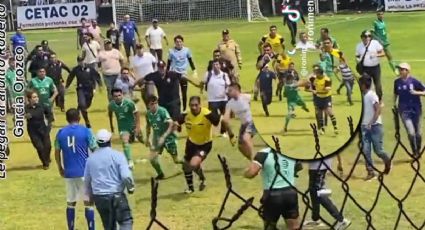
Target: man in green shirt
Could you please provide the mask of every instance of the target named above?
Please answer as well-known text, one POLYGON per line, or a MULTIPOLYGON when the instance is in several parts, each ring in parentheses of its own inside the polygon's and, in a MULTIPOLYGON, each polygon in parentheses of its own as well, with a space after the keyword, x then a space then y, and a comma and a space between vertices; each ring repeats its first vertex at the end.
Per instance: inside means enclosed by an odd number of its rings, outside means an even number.
POLYGON ((13 112, 13 109, 12 105, 13 105, 17 96, 24 96, 24 92, 20 93, 15 92, 14 87, 14 85, 16 81, 16 77, 15 60, 14 58, 9 58, 8 63, 9 67, 6 72, 5 79, 6 77, 6 83, 7 89, 6 87, 7 93, 7 99, 8 107, 9 111, 13 112))
POLYGON ((151 152, 150 161, 153 167, 158 174, 156 179, 163 179, 164 175, 159 162, 159 156, 165 148, 168 153, 172 156, 174 163, 179 164, 184 163, 178 159, 177 148, 177 136, 173 131, 174 127, 174 123, 166 109, 158 105, 158 98, 154 95, 148 97, 148 111, 146 117, 147 122, 146 131, 146 142, 147 147, 150 147, 151 152), (152 145, 149 139, 151 130, 152 127, 153 132, 152 145))
POLYGON ((287 99, 287 104, 288 112, 285 121, 284 132, 287 132, 288 125, 291 118, 295 118, 295 107, 297 106, 301 106, 304 111, 309 112, 308 108, 307 108, 306 104, 301 97, 298 92, 299 90, 299 83, 295 80, 293 74, 288 74, 287 77, 285 85, 285 96, 287 99))
POLYGON ((328 38, 331 39, 333 46, 334 49, 339 49, 339 47, 335 38, 331 37, 329 34, 329 29, 327 28, 321 28, 320 33, 320 38, 316 40, 316 44, 315 45, 317 49, 321 49, 323 46, 323 41, 328 38))
POLYGON ((377 18, 373 23, 373 29, 372 34, 374 39, 378 41, 384 47, 384 51, 387 58, 389 62, 390 67, 395 74, 397 75, 399 74, 397 69, 395 68, 395 64, 392 57, 389 47, 390 44, 388 40, 386 28, 386 24, 384 21, 384 12, 378 12, 377 14, 377 18))
POLYGON ((263 209, 264 230, 273 230, 277 229, 277 223, 281 215, 284 218, 287 225, 287 228, 292 230, 299 229, 300 225, 298 218, 299 217, 298 196, 297 192, 294 187, 296 171, 300 170, 295 160, 290 159, 279 153, 275 153, 275 151, 270 148, 265 148, 258 152, 243 175, 247 178, 254 178, 261 170, 263 185, 263 196, 261 200, 264 210, 263 209), (276 157, 279 165, 279 171, 277 172, 275 168, 276 163, 275 159, 276 157))
POLYGON ((111 131, 114 132, 114 128, 112 118, 114 112, 117 120, 118 128, 119 133, 122 141, 124 153, 128 161, 130 169, 133 169, 134 163, 132 159, 131 148, 130 143, 134 142, 135 138, 137 138, 139 142, 143 143, 143 136, 141 131, 140 122, 140 114, 134 102, 131 100, 123 97, 122 89, 113 89, 112 92, 113 100, 109 103, 108 110, 109 119, 111 131))

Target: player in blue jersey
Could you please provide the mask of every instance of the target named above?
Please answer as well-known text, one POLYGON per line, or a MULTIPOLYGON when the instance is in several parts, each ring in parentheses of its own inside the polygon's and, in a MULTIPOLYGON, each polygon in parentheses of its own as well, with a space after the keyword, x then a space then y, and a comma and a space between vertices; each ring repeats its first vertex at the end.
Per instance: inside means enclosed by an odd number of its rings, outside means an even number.
POLYGON ((185 80, 187 76, 187 72, 189 65, 194 73, 194 76, 196 79, 197 75, 195 71, 196 69, 192 58, 192 54, 189 48, 183 46, 184 38, 180 35, 174 36, 175 47, 169 50, 167 68, 167 72, 170 70, 178 73, 184 76, 180 82, 180 86, 182 93, 182 99, 183 111, 186 111, 187 102, 187 98, 188 82, 189 81, 185 80))
POLYGON ((16 47, 20 46, 24 48, 27 52, 28 53, 26 37, 23 35, 22 30, 19 26, 16 31, 16 34, 14 35, 10 38, 12 47, 12 53, 15 54, 15 51, 16 47))
POLYGON ((120 35, 122 32, 123 36, 123 42, 127 59, 129 62, 130 53, 130 49, 132 49, 133 53, 134 55, 136 50, 135 47, 136 43, 135 34, 137 34, 138 39, 138 43, 141 43, 141 38, 139 34, 137 26, 134 21, 131 21, 129 15, 125 15, 124 18, 124 22, 120 25, 119 30, 120 35))
POLYGON ((66 213, 68 228, 68 230, 74 230, 75 226, 75 207, 78 199, 84 198, 85 214, 89 230, 95 230, 95 222, 93 205, 89 197, 85 197, 84 184, 84 172, 86 163, 89 153, 89 149, 93 151, 97 146, 96 141, 90 129, 87 128, 79 124, 80 117, 78 109, 73 108, 66 111, 66 119, 69 124, 58 131, 55 142, 55 159, 61 176, 65 178, 67 194, 67 206, 66 213))

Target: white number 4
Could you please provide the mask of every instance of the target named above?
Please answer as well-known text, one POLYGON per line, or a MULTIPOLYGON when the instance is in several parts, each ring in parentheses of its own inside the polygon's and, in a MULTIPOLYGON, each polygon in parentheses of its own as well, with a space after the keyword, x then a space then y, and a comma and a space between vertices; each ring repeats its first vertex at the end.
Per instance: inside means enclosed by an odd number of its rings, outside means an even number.
POLYGON ((72 149, 74 153, 76 152, 75 147, 75 137, 73 136, 68 136, 67 139, 68 147, 72 147, 72 149))

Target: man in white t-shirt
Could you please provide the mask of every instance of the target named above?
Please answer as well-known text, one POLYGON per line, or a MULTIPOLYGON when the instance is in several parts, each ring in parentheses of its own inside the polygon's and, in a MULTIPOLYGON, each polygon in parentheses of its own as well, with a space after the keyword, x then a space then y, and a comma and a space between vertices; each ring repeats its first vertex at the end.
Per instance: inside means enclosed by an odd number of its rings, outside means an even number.
POLYGON ((162 41, 163 38, 165 40, 167 47, 168 45, 168 41, 165 33, 162 28, 158 26, 158 20, 153 18, 152 22, 152 26, 147 29, 145 34, 145 38, 148 46, 152 55, 156 56, 157 60, 162 60, 163 56, 162 41))
POLYGON ((381 108, 377 94, 371 90, 372 79, 364 74, 360 79, 359 82, 363 95, 363 113, 361 126, 363 149, 363 153, 365 157, 366 161, 366 167, 368 174, 365 180, 369 181, 376 178, 375 169, 372 158, 371 153, 372 146, 375 153, 384 161, 385 165, 384 173, 387 174, 391 171, 391 160, 388 155, 383 148, 383 130, 381 114, 381 108))
POLYGON ((308 36, 306 32, 301 32, 299 35, 299 39, 300 39, 296 44, 295 49, 308 50, 308 51, 313 50, 311 51, 317 50, 315 44, 314 46, 313 42, 308 40, 308 36))
MULTIPOLYGON (((206 72, 205 77, 201 84, 205 85, 205 90, 207 91, 208 99, 208 104, 209 110, 216 112, 222 115, 226 114, 225 113, 226 105, 228 100, 227 93, 227 89, 231 82, 229 77, 227 73, 221 71, 221 65, 219 60, 214 60, 212 64, 212 70, 206 72)), ((222 122, 220 133, 223 137, 226 137, 225 133, 226 129, 222 122)))
POLYGON ((82 57, 84 65, 88 67, 92 67, 92 68, 96 69, 97 61, 97 57, 100 50, 100 45, 97 41, 93 40, 93 34, 89 33, 88 33, 84 35, 85 42, 82 47, 82 57))
POLYGON ((239 133, 238 147, 240 151, 244 156, 250 160, 252 160, 254 156, 254 152, 253 139, 252 139, 256 132, 254 125, 250 107, 250 95, 241 93, 241 86, 237 83, 231 83, 228 88, 228 96, 230 99, 227 103, 224 116, 222 121, 225 126, 228 133, 231 144, 235 146, 235 136, 232 131, 230 127, 230 120, 232 111, 240 120, 241 122, 239 133))
POLYGON ((104 81, 107 91, 108 101, 112 101, 112 95, 111 93, 114 85, 120 73, 121 69, 124 59, 123 55, 121 54, 119 50, 113 48, 112 41, 108 39, 104 39, 104 50, 100 51, 97 59, 102 69, 103 77, 104 81))
MULTIPOLYGON (((130 61, 130 67, 132 70, 134 74, 136 81, 140 79, 145 77, 146 75, 155 71, 157 60, 152 54, 143 50, 143 45, 141 44, 137 44, 136 47, 136 55, 133 56, 130 61)), ((155 86, 153 82, 147 82, 142 90, 142 98, 146 105, 146 101, 149 95, 154 95, 155 93, 155 86)))
POLYGON ((376 92, 380 101, 381 101, 383 93, 382 92, 381 76, 380 59, 378 58, 386 56, 382 46, 378 41, 372 39, 372 34, 366 30, 361 33, 361 42, 357 45, 356 50, 356 57, 357 63, 359 63, 363 66, 363 70, 360 74, 367 73, 371 77, 372 77, 376 92))

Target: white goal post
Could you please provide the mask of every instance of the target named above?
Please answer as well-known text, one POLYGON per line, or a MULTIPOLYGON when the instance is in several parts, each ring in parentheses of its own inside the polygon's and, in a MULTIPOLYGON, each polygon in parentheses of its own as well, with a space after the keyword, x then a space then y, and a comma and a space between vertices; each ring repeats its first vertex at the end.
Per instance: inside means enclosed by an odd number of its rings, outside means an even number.
POLYGON ((134 22, 149 22, 154 18, 164 22, 206 21, 214 20, 237 19, 246 20, 250 21, 267 20, 261 13, 258 0, 112 0, 113 12, 113 19, 117 24, 122 22, 124 15, 128 14, 134 22))

